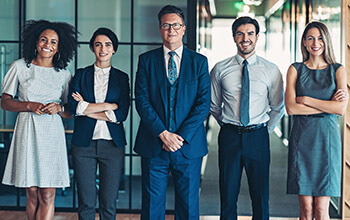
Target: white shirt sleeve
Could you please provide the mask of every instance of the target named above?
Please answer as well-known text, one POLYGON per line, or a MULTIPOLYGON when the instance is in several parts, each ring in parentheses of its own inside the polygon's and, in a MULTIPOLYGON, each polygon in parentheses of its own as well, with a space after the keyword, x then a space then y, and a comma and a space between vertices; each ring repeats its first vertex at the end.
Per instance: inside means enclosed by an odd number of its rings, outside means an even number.
POLYGON ((107 117, 110 121, 111 122, 119 124, 119 121, 118 123, 115 113, 114 115, 114 111, 110 110, 106 111, 105 112, 105 113, 107 117))
POLYGON ((76 109, 76 115, 78 116, 82 116, 86 114, 82 113, 85 111, 88 106, 89 103, 85 101, 79 101, 79 102, 76 109))

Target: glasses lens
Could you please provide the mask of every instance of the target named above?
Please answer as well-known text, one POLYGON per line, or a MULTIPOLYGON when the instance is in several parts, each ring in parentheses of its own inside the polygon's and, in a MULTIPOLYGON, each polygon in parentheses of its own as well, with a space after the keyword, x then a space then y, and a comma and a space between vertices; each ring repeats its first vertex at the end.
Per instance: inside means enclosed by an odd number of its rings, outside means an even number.
POLYGON ((175 30, 179 30, 181 28, 181 24, 177 23, 175 23, 172 25, 175 30))
POLYGON ((160 26, 161 28, 166 30, 169 29, 170 25, 166 23, 164 24, 163 24, 160 26))

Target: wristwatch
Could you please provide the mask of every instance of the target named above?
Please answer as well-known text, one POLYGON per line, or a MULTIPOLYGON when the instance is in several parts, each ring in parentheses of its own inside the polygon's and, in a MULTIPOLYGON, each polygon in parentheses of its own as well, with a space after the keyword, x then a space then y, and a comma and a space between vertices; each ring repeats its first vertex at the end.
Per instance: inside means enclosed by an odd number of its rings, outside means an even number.
POLYGON ((63 105, 61 105, 61 111, 57 112, 57 114, 60 114, 64 112, 64 110, 65 110, 63 105))

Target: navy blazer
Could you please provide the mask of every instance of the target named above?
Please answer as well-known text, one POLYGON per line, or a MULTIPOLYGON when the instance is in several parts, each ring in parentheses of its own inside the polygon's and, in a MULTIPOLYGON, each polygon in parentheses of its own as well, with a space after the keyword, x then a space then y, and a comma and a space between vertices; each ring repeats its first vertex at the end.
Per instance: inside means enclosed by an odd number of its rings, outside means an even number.
MULTIPOLYGON (((210 105, 210 82, 207 58, 184 47, 182 56, 177 93, 176 97, 175 118, 176 133, 185 139, 184 144, 180 149, 185 157, 190 158, 202 157, 208 152, 207 147, 206 132, 203 123, 208 114, 210 105)), ((163 47, 144 53, 139 56, 138 69, 136 74, 135 93, 137 111, 141 118, 134 149, 138 153, 142 156, 151 158, 158 155, 162 149, 162 141, 158 136, 163 131, 169 129, 166 127, 169 115, 168 104, 168 84, 163 51, 163 47)))
MULTIPOLYGON (((130 96, 129 79, 127 74, 115 68, 111 67, 106 97, 105 102, 118 104, 118 109, 114 110, 118 123, 106 122, 112 138, 117 147, 123 147, 126 145, 126 141, 124 129, 122 122, 126 120, 130 104, 130 96)), ((85 100, 90 103, 95 103, 94 88, 94 64, 85 68, 77 70, 70 84, 68 100, 68 110, 74 115, 76 114, 76 110, 78 103, 72 96, 72 92, 79 92, 85 100)), ((73 144, 79 146, 88 147, 92 140, 93 134, 97 120, 84 116, 75 116, 74 131, 72 141, 73 144)))

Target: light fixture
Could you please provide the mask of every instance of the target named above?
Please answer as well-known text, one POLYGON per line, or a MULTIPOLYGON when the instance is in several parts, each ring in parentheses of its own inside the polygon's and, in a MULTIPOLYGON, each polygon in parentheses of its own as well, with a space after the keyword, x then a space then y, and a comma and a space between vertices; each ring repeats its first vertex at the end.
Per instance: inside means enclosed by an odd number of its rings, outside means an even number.
POLYGON ((262 2, 262 0, 243 0, 243 1, 246 5, 250 5, 259 6, 262 2))

